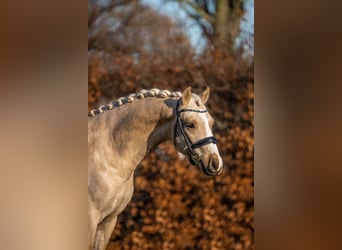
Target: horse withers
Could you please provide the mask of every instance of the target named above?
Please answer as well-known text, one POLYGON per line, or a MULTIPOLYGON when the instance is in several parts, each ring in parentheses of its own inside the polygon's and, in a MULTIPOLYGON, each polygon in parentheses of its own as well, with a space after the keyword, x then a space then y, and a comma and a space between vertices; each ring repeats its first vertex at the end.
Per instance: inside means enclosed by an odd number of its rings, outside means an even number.
POLYGON ((136 167, 148 152, 163 141, 172 140, 177 150, 188 157, 191 164, 196 165, 207 175, 214 176, 222 172, 223 164, 217 145, 217 141, 212 132, 213 120, 205 105, 209 97, 210 90, 208 86, 200 95, 193 94, 189 86, 183 93, 157 89, 143 90, 135 94, 120 98, 108 104, 88 112, 88 218, 89 222, 88 231, 88 250, 104 250, 109 241, 117 220, 117 216, 124 210, 133 195, 133 177, 136 167))

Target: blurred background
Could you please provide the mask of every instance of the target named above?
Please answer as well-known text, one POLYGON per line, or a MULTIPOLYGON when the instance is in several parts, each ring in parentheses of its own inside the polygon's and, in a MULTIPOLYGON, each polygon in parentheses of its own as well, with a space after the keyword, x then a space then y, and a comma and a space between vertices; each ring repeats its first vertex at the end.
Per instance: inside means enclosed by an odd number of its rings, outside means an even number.
POLYGON ((200 93, 207 86, 211 86, 211 94, 208 105, 216 122, 214 133, 218 140, 225 167, 223 175, 212 178, 206 177, 198 168, 191 167, 187 159, 180 159, 171 143, 164 143, 142 161, 135 174, 135 193, 126 210, 119 216, 119 220, 107 249, 254 249, 254 70, 254 0, 140 0, 102 0, 88 2, 88 110, 141 89, 156 88, 181 91, 190 85, 195 93, 200 93))

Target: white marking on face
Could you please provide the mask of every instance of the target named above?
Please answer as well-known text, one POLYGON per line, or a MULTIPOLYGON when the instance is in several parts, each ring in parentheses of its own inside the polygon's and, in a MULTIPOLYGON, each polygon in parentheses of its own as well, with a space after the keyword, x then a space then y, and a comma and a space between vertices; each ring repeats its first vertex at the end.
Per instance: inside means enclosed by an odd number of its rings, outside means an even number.
MULTIPOLYGON (((199 116, 202 121, 204 125, 205 131, 205 137, 209 137, 214 135, 213 134, 209 124, 209 120, 207 117, 207 113, 200 113, 199 116)), ((219 159, 219 169, 221 169, 223 165, 223 162, 221 157, 219 153, 217 145, 213 143, 209 143, 211 144, 207 144, 207 145, 209 148, 210 153, 216 153, 219 159)))

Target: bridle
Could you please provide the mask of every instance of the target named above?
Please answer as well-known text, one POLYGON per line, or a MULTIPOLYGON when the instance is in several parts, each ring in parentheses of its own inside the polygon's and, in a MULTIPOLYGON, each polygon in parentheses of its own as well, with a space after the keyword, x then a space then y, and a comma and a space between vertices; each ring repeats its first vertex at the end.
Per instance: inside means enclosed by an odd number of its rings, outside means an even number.
POLYGON ((194 143, 192 143, 188 135, 185 130, 185 126, 180 116, 180 113, 186 112, 190 112, 205 113, 209 111, 207 110, 183 109, 179 110, 179 109, 181 98, 177 101, 176 110, 175 108, 176 114, 176 122, 174 128, 174 143, 176 147, 176 142, 177 128, 179 128, 179 130, 184 139, 185 142, 187 146, 187 151, 189 158, 190 163, 194 165, 198 165, 200 162, 200 156, 193 150, 195 149, 211 143, 217 144, 217 139, 213 136, 203 138, 194 143))

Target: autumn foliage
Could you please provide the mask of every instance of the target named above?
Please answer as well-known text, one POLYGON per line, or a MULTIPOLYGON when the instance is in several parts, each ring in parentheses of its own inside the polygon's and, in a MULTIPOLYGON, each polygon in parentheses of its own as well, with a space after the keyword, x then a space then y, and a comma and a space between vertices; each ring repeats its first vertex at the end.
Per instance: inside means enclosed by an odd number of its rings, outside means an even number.
POLYGON ((207 86, 212 87, 208 106, 216 122, 214 132, 218 140, 225 167, 223 174, 214 178, 205 176, 198 168, 191 166, 187 159, 180 159, 171 142, 162 144, 145 158, 138 167, 135 174, 135 192, 132 200, 126 209, 119 217, 118 223, 113 233, 108 249, 254 249, 254 169, 254 75, 252 58, 243 57, 243 51, 237 50, 227 56, 208 47, 200 55, 196 55, 181 27, 168 18, 147 7, 135 3, 118 8, 114 6, 109 10, 90 14, 114 19, 115 29, 109 30, 99 22, 90 20, 89 27, 88 73, 89 77, 88 105, 89 109, 111 100, 145 88, 157 88, 175 91, 183 90, 188 86, 192 86, 193 91, 199 93, 207 86))

